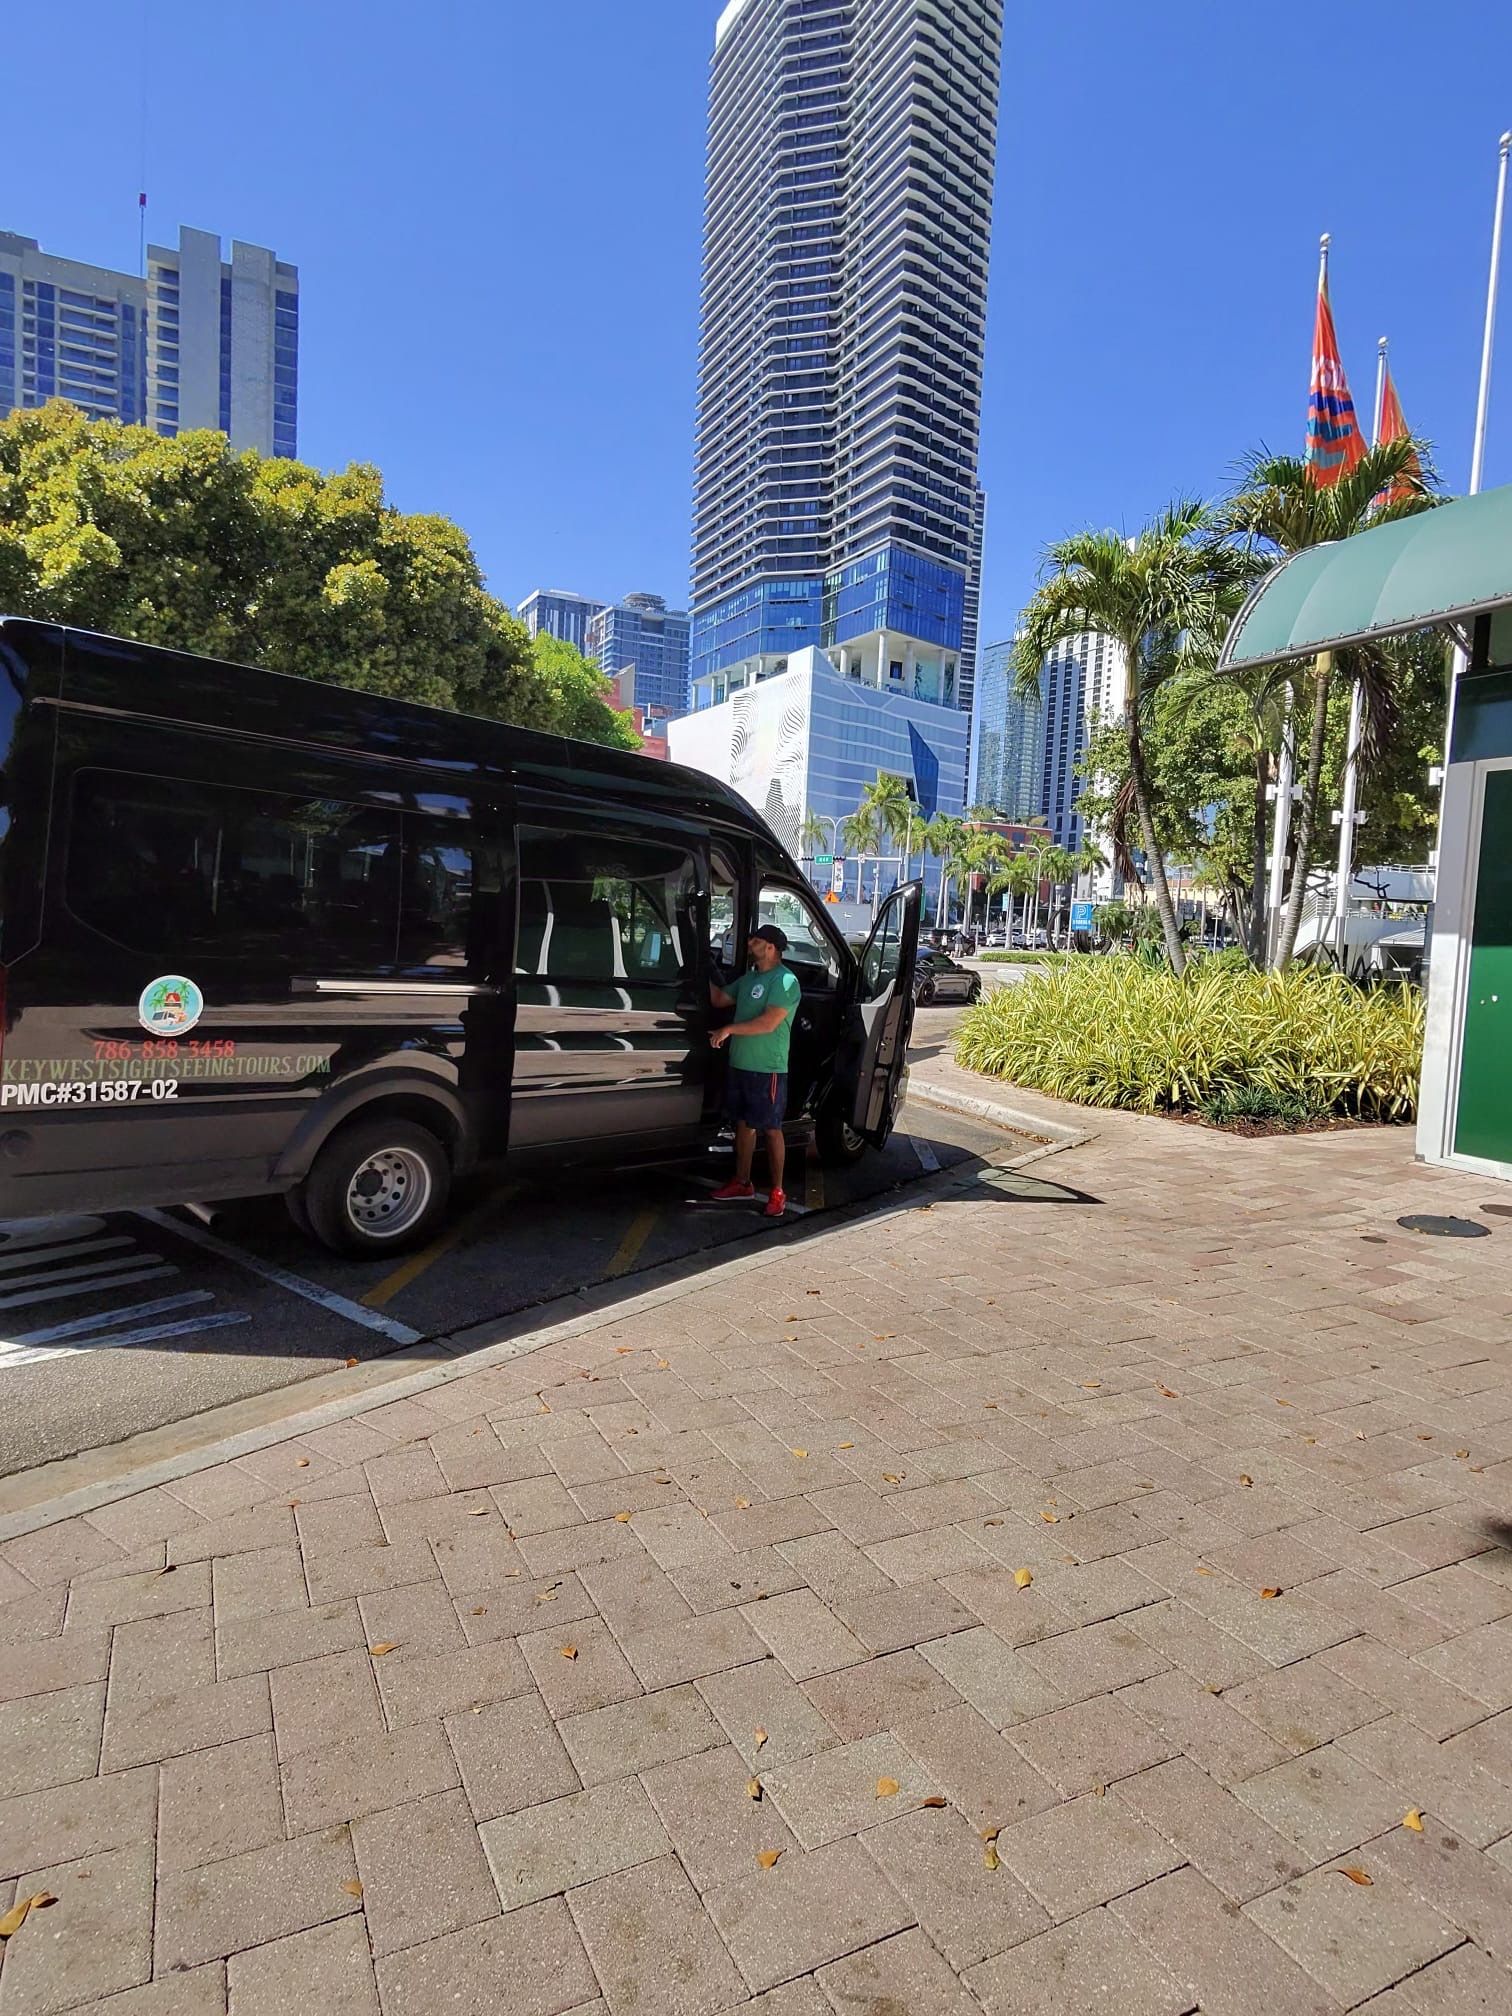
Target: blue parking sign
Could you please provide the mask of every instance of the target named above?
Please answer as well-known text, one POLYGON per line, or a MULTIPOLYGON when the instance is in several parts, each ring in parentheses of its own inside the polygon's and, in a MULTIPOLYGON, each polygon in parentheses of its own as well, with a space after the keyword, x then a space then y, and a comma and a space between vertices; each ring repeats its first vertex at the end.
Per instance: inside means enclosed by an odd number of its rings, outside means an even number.
POLYGON ((1094 927, 1094 903, 1089 900, 1081 900, 1072 902, 1070 914, 1070 924, 1073 932, 1091 932, 1094 927))

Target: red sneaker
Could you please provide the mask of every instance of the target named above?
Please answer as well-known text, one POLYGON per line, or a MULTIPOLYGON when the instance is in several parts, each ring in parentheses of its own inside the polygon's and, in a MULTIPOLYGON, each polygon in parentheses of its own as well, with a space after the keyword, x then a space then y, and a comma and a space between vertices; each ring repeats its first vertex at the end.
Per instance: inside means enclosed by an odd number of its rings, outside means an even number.
POLYGON ((786 1204, 786 1195, 784 1189, 776 1188, 770 1191, 762 1216, 770 1218, 780 1218, 785 1214, 786 1204))
POLYGON ((712 1192, 712 1201, 750 1200, 755 1196, 754 1185, 748 1180, 731 1179, 712 1192))

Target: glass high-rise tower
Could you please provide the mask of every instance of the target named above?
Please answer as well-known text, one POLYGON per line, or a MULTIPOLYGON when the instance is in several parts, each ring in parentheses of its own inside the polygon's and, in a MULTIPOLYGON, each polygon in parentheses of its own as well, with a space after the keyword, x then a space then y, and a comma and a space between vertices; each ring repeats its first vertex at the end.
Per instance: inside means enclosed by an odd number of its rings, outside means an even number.
POLYGON ((699 706, 784 669, 791 652, 820 645, 841 675, 914 699, 958 706, 969 699, 968 583, 981 513, 977 480, 987 274, 1003 19, 1003 0, 730 0, 717 24, 710 88, 693 557, 692 670, 699 706))

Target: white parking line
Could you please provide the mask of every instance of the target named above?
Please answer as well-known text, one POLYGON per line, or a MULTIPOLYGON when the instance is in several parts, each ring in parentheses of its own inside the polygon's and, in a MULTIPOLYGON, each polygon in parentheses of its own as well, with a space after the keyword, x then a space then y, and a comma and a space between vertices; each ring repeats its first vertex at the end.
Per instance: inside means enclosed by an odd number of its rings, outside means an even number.
POLYGON ((58 1285, 29 1289, 26 1293, 0 1295, 0 1310, 23 1307, 42 1302, 100 1293, 143 1281, 165 1279, 180 1272, 176 1266, 156 1260, 150 1256, 142 1256, 141 1260, 127 1263, 131 1270, 84 1283, 68 1282, 58 1285))
POLYGON ((909 1136, 909 1140, 923 1171, 927 1173, 937 1173, 940 1168, 940 1163, 931 1145, 917 1137, 909 1136))
POLYGON ((80 1317, 21 1334, 9 1340, 0 1340, 0 1352, 21 1346, 50 1344, 110 1327, 124 1321, 153 1317, 213 1303, 215 1295, 209 1290, 188 1291, 101 1313, 80 1317))
POLYGON ((252 1320, 248 1312, 231 1311, 200 1314, 129 1330, 82 1336, 72 1343, 35 1347, 17 1345, 0 1346, 0 1370, 20 1369, 89 1351, 111 1350, 121 1346, 134 1346, 164 1339, 188 1336, 247 1323, 252 1320))
POLYGON ((109 1250, 132 1247, 134 1243, 129 1236, 89 1239, 65 1242, 19 1242, 14 1247, 7 1241, 0 1262, 0 1275, 14 1274, 17 1270, 36 1265, 44 1256, 53 1255, 66 1259, 109 1250))
POLYGON ((143 1220, 235 1264, 344 1319, 374 1331, 401 1345, 419 1342, 422 1333, 319 1284, 311 1282, 222 1239, 197 1224, 172 1217, 153 1207, 135 1213, 143 1220))

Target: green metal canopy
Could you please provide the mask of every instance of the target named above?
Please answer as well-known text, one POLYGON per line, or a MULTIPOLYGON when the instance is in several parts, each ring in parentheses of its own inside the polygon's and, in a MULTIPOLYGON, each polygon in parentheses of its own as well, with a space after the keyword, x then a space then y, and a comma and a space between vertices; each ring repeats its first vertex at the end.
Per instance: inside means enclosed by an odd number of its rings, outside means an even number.
POLYGON ((1304 551, 1278 564, 1256 588, 1231 626, 1219 660, 1220 671, 1272 663, 1472 615, 1512 601, 1512 486, 1505 486, 1371 529, 1348 539, 1304 551))

